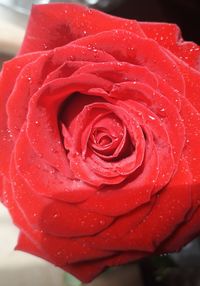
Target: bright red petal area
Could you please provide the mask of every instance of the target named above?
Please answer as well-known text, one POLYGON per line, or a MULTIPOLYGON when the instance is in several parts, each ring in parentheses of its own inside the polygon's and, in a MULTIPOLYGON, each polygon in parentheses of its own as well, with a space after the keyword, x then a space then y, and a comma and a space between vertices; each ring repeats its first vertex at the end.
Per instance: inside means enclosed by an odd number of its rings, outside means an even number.
POLYGON ((0 175, 0 201, 4 200, 3 199, 3 176, 0 175))
POLYGON ((42 55, 37 59, 25 65, 16 79, 15 84, 11 93, 8 99, 6 107, 7 111, 8 119, 8 127, 15 140, 26 118, 28 110, 28 106, 30 99, 34 93, 38 90, 42 84, 44 80, 50 71, 57 67, 52 62, 52 54, 50 51, 48 54, 42 55), (37 70, 36 68, 37 65, 37 70))
POLYGON ((114 57, 119 61, 128 62, 136 65, 145 66, 149 71, 154 73, 171 86, 176 89, 184 95, 184 82, 183 77, 180 72, 175 62, 171 56, 160 46, 154 40, 140 37, 133 33, 123 30, 115 30, 113 31, 109 31, 103 32, 93 36, 82 38, 73 42, 73 45, 78 45, 89 46, 94 49, 99 49, 104 51, 110 54, 114 57))
POLYGON ((55 78, 68 77, 81 66, 88 64, 88 61, 103 62, 114 60, 114 58, 104 52, 98 51, 95 52, 84 47, 72 47, 66 46, 59 49, 41 54, 37 60, 33 60, 24 67, 19 74, 17 78, 13 89, 9 97, 7 104, 8 122, 8 126, 12 136, 16 137, 26 118, 28 110, 28 104, 33 94, 41 87, 44 82, 49 82, 55 78), (23 93, 21 92, 23 89, 23 93))
POLYGON ((119 237, 116 239, 111 237, 107 240, 103 235, 101 239, 101 234, 96 237, 93 237, 93 243, 96 247, 101 245, 102 249, 116 250, 119 249, 129 250, 131 249, 136 250, 153 252, 160 244, 164 240, 169 236, 170 236, 180 223, 184 222, 186 214, 190 211, 191 207, 191 198, 192 196, 190 187, 192 179, 191 174, 188 168, 187 162, 183 159, 180 163, 179 169, 174 178, 169 184, 161 193, 157 195, 155 203, 150 214, 146 216, 144 220, 138 226, 134 228, 129 230, 129 233, 119 239, 119 237), (185 169, 188 169, 187 174, 185 169))
POLYGON ((13 196, 17 204, 21 211, 24 215, 27 221, 33 229, 36 229, 55 236, 59 236, 64 238, 75 237, 79 237, 89 235, 93 235, 101 231, 107 227, 113 222, 113 218, 105 216, 99 214, 80 210, 76 205, 49 198, 42 196, 35 190, 30 187, 25 181, 26 177, 24 179, 22 174, 20 175, 17 170, 17 165, 13 160, 11 167, 11 178, 13 182, 13 196))
POLYGON ((196 71, 192 69, 188 66, 186 65, 180 60, 175 59, 179 67, 180 71, 184 77, 185 83, 185 96, 190 102, 192 106, 196 109, 195 114, 196 112, 200 113, 200 102, 199 98, 200 86, 200 72, 196 71))
POLYGON ((117 218, 114 223, 109 226, 99 234, 89 238, 88 239, 94 247, 111 250, 112 249, 116 251, 123 250, 127 251, 128 250, 132 250, 136 249, 137 251, 137 248, 132 247, 129 240, 129 235, 133 232, 135 228, 137 228, 139 224, 143 222, 150 213, 151 212, 156 200, 154 196, 149 203, 145 204, 126 214, 122 216, 117 218), (120 241, 119 243, 117 242, 120 241))
POLYGON ((1 137, 0 144, 0 160, 1 162, 0 167, 0 171, 5 174, 9 173, 8 172, 10 158, 10 154, 13 147, 13 142, 12 135, 7 125, 7 115, 5 106, 15 84, 17 78, 22 68, 29 63, 37 59, 40 55, 40 53, 36 53, 34 54, 17 57, 10 61, 5 63, 1 72, 0 77, 0 89, 1 93, 0 100, 0 139, 1 137))
POLYGON ((91 248, 87 243, 87 239, 83 238, 75 239, 67 239, 60 238, 46 234, 42 231, 39 231, 31 227, 28 223, 25 215, 20 209, 16 203, 17 197, 18 196, 14 197, 12 189, 15 185, 11 186, 8 182, 5 185, 5 189, 7 196, 7 206, 12 216, 15 223, 21 230, 21 232, 26 234, 26 239, 23 244, 23 234, 20 238, 19 244, 16 248, 27 252, 34 253, 37 255, 50 261, 58 266, 63 267, 68 263, 73 263, 79 261, 91 260, 106 257, 114 255, 112 252, 95 249, 91 248), (27 238, 30 239, 32 246, 27 242, 27 238))
POLYGON ((18 171, 23 177, 30 187, 32 189, 36 191, 40 195, 45 197, 54 199, 61 200, 71 203, 79 202, 83 201, 93 194, 97 190, 79 180, 74 180, 70 179, 66 176, 64 176, 60 173, 54 168, 50 165, 42 158, 35 153, 26 135, 24 126, 15 147, 15 159, 18 171))
POLYGON ((145 23, 140 22, 140 26, 143 30, 147 37, 154 39, 156 41, 162 46, 169 50, 180 59, 184 61, 190 66, 198 70, 200 70, 200 47, 196 44, 192 42, 184 42, 182 38, 181 39, 181 34, 180 30, 178 26, 174 24, 162 23, 145 23))
POLYGON ((71 4, 51 4, 49 5, 39 5, 33 6, 27 30, 25 38, 21 49, 20 54, 51 49, 65 45, 74 40, 90 35, 96 34, 103 31, 118 29, 123 29, 131 31, 141 36, 145 36, 137 21, 123 19, 111 16, 95 10, 86 8, 87 7, 71 4))

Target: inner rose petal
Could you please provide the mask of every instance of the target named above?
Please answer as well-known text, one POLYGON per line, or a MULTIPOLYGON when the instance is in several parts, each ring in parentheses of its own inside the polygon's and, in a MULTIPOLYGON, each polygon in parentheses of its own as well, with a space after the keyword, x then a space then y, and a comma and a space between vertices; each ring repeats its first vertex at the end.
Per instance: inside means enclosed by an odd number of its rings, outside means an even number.
POLYGON ((101 102, 87 104, 76 118, 74 126, 74 131, 72 135, 72 144, 67 155, 70 162, 70 166, 75 176, 93 185, 98 183, 98 185, 107 184, 116 184, 122 182, 128 175, 132 173, 142 164, 145 150, 145 137, 142 128, 137 123, 131 115, 131 118, 124 108, 117 107, 109 103, 101 102), (102 141, 106 139, 106 143, 102 144, 102 141), (117 143, 113 141, 117 138, 118 138, 117 143), (107 154, 103 153, 106 149, 107 154), (114 144, 116 148, 112 148, 114 144))
POLYGON ((126 141, 129 141, 130 146, 132 145, 128 137, 126 128, 121 121, 115 114, 111 112, 110 114, 106 114, 100 115, 94 124, 90 135, 88 144, 91 150, 97 155, 101 158, 105 160, 119 159, 121 151, 124 157, 128 156, 129 152, 127 153, 124 147, 126 145, 126 141))
POLYGON ((94 128, 91 135, 90 134, 90 139, 89 143, 95 153, 96 152, 100 154, 98 155, 112 155, 114 151, 119 143, 119 137, 114 137, 110 135, 108 130, 107 129, 103 127, 102 128, 98 127, 100 128, 94 128))

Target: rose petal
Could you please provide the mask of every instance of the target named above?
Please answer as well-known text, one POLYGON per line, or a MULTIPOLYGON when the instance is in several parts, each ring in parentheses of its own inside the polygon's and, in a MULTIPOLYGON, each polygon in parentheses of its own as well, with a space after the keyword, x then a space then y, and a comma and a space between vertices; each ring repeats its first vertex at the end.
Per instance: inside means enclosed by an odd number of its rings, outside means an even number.
MULTIPOLYGON (((162 253, 175 252, 180 251, 182 247, 199 235, 200 229, 199 219, 200 215, 200 207, 198 207, 198 208, 189 221, 186 223, 181 224, 173 233, 161 246, 158 251, 158 252, 162 253)), ((200 205, 200 199, 198 204, 200 205)))
POLYGON ((96 34, 103 31, 115 29, 124 29, 132 31, 141 36, 145 36, 137 21, 123 19, 111 16, 95 10, 86 8, 87 7, 71 4, 64 4, 41 5, 36 5, 32 7, 32 9, 24 41, 20 50, 20 54, 51 49, 65 45, 74 40, 89 35, 96 34))
POLYGON ((77 119, 77 124, 74 133, 74 141, 76 144, 73 148, 69 153, 70 164, 71 168, 76 175, 80 178, 92 184, 100 184, 109 183, 113 184, 117 182, 121 182, 124 178, 123 176, 133 172, 141 165, 143 158, 145 145, 144 142, 143 134, 136 122, 127 114, 125 110, 107 103, 94 103, 87 106, 79 115, 77 119), (113 111, 124 123, 129 132, 130 137, 135 146, 135 151, 129 156, 117 162, 106 162, 95 156, 96 160, 98 160, 97 165, 95 164, 93 156, 90 159, 89 157, 84 160, 84 158, 80 158, 81 154, 81 150, 76 146, 79 141, 78 138, 80 138, 83 131, 87 125, 86 120, 92 121, 91 120, 90 112, 94 109, 95 110, 107 109, 113 111), (100 175, 99 180, 97 180, 96 175, 92 174, 89 169, 100 175), (80 126, 79 122, 83 122, 80 126), (86 168, 88 169, 86 172, 86 168))
POLYGON ((93 262, 75 263, 62 268, 64 269, 64 270, 69 272, 77 277, 78 277, 83 281, 87 283, 94 279, 97 275, 108 267, 116 266, 138 260, 145 256, 146 254, 147 253, 136 251, 132 251, 134 252, 128 251, 130 252, 125 252, 117 254, 111 258, 95 260, 93 262))
POLYGON ((89 45, 94 48, 102 50, 110 54, 115 57, 118 61, 123 62, 127 61, 127 62, 147 67, 151 72, 155 73, 162 78, 162 80, 166 81, 173 87, 179 91, 184 95, 184 83, 183 78, 176 64, 173 59, 169 56, 167 52, 163 49, 153 40, 140 37, 133 33, 127 31, 121 30, 114 30, 100 33, 94 36, 90 36, 74 41, 73 45, 77 44, 78 45, 88 46, 89 45))
POLYGON ((66 79, 58 79, 51 82, 43 86, 32 98, 29 104, 28 124, 27 129, 27 133, 30 141, 34 149, 41 156, 57 169, 64 174, 68 173, 67 172, 66 167, 67 166, 66 157, 65 151, 61 143, 60 132, 58 126, 57 117, 58 111, 62 102, 75 92, 81 92, 83 93, 92 86, 102 86, 102 88, 110 88, 110 84, 107 80, 102 80, 93 75, 83 74, 85 75, 78 75, 72 76, 66 79), (45 144, 43 143, 45 138, 45 144))
POLYGON ((192 42, 186 42, 182 39, 180 30, 178 26, 174 24, 164 23, 145 23, 140 22, 140 25, 143 30, 147 36, 155 40, 162 46, 169 50, 179 58, 185 61, 189 66, 194 68, 198 70, 200 70, 199 61, 200 53, 200 49, 198 45, 192 42))
POLYGON ((102 249, 117 250, 132 250, 152 252, 159 246, 161 242, 171 235, 178 225, 184 221, 186 215, 189 211, 191 207, 191 193, 190 189, 191 179, 191 174, 187 166, 187 161, 184 159, 180 161, 179 171, 175 175, 174 180, 170 182, 168 186, 156 197, 155 203, 149 214, 143 219, 142 223, 138 224, 135 228, 130 229, 128 233, 120 238, 117 236, 105 238, 101 239, 101 234, 94 238, 93 239, 94 247, 101 245, 102 249), (144 233, 149 234, 144 236, 144 233), (182 185, 179 184, 181 180, 182 185), (185 172, 187 167, 187 173, 185 172))
POLYGON ((9 156, 13 147, 12 135, 9 130, 7 126, 7 115, 5 107, 8 99, 11 93, 17 77, 24 66, 32 61, 36 60, 40 55, 40 53, 36 53, 22 56, 21 57, 17 57, 12 60, 5 63, 1 72, 0 77, 0 88, 1 92, 0 101, 0 115, 1 113, 0 122, 0 138, 3 138, 0 141, 0 162, 1 160, 0 168, 1 172, 6 175, 8 174, 9 164, 9 156))
POLYGON ((29 226, 23 214, 18 207, 14 199, 10 183, 5 186, 7 192, 8 198, 8 207, 11 214, 14 219, 15 223, 21 230, 21 234, 20 238, 19 243, 15 249, 27 251, 26 247, 28 245, 27 236, 33 246, 29 249, 32 251, 37 250, 36 254, 40 253, 39 256, 44 257, 48 260, 61 267, 66 265, 68 263, 73 263, 79 261, 85 260, 85 261, 99 258, 112 256, 113 252, 106 251, 100 250, 96 250, 88 246, 87 242, 85 238, 73 239, 67 239, 59 238, 45 234, 43 231, 38 231, 29 226), (25 237, 25 242, 22 241, 25 237))
POLYGON ((106 187, 93 195, 88 200, 84 202, 79 204, 79 207, 86 210, 86 209, 106 215, 117 216, 121 215, 133 210, 138 207, 144 204, 150 200, 152 189, 154 189, 155 183, 159 172, 158 163, 158 156, 154 145, 146 143, 146 154, 144 159, 143 166, 139 169, 137 173, 130 177, 125 183, 110 187, 106 187))
POLYGON ((74 237, 79 237, 89 235, 93 235, 101 231, 107 227, 113 222, 113 218, 81 210, 75 205, 53 199, 50 199, 39 194, 35 188, 35 190, 30 188, 22 176, 18 174, 14 161, 11 167, 11 178, 14 183, 14 192, 13 196, 17 204, 27 221, 33 229, 39 230, 51 235, 65 238, 74 237))
POLYGON ((37 193, 44 196, 44 197, 57 199, 58 200, 63 200, 71 203, 83 201, 93 194, 92 193, 96 191, 96 189, 89 186, 78 180, 69 179, 61 174, 45 161, 34 152, 25 132, 27 129, 23 128, 19 137, 16 143, 15 150, 15 159, 18 171, 21 174, 32 189, 36 190, 37 193), (37 178, 37 180, 34 179, 37 178))

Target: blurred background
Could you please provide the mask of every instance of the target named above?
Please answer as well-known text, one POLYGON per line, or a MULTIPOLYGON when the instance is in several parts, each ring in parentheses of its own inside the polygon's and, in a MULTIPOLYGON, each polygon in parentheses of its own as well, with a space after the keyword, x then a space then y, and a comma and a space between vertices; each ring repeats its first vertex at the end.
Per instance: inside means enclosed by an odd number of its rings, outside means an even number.
MULTIPOLYGON (((142 21, 171 22, 178 24, 182 31, 183 38, 188 41, 194 41, 200 45, 200 4, 199 0, 142 0, 138 1, 132 0, 108 0, 52 1, 41 0, 39 1, 17 0, 0 0, 0 67, 2 62, 14 56, 17 52, 23 39, 25 29, 32 4, 42 4, 52 2, 78 2, 85 5, 105 11, 113 15, 142 21)), ((131 285, 138 286, 200 286, 200 240, 195 240, 184 248, 179 254, 175 254, 162 256, 157 256, 145 260, 136 265, 129 265, 125 267, 112 269, 101 276, 89 285, 94 286, 127 286, 131 285)), ((79 281, 41 260, 30 255, 13 251, 17 238, 18 231, 12 224, 8 214, 4 207, 0 205, 0 286, 59 286, 76 286, 81 285, 79 281)))

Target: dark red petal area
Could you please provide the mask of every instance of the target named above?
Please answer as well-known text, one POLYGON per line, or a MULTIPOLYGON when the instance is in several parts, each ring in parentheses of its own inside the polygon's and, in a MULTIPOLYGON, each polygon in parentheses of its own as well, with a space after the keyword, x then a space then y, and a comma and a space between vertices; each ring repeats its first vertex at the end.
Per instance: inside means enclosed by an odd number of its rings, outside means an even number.
POLYGON ((20 54, 31 52, 53 49, 54 48, 65 45, 72 41, 85 36, 96 34, 100 32, 115 29, 123 29, 131 31, 139 35, 144 37, 145 35, 136 20, 128 20, 114 17, 92 9, 88 9, 83 6, 71 4, 59 4, 41 5, 33 6, 25 38, 20 51, 20 54))
POLYGON ((112 257, 104 259, 95 260, 91 262, 77 263, 66 265, 66 267, 63 267, 64 270, 69 272, 74 275, 80 279, 84 282, 89 282, 95 278, 98 274, 104 270, 109 267, 116 266, 127 263, 136 261, 142 258, 147 255, 147 253, 138 251, 127 251, 129 252, 124 252, 117 254, 112 257))
POLYGON ((175 252, 180 250, 183 246, 192 240, 199 235, 200 229, 200 222, 199 224, 200 218, 200 200, 198 200, 199 207, 196 211, 192 216, 189 221, 186 221, 186 223, 181 224, 174 232, 161 246, 158 251, 161 253, 175 252))

